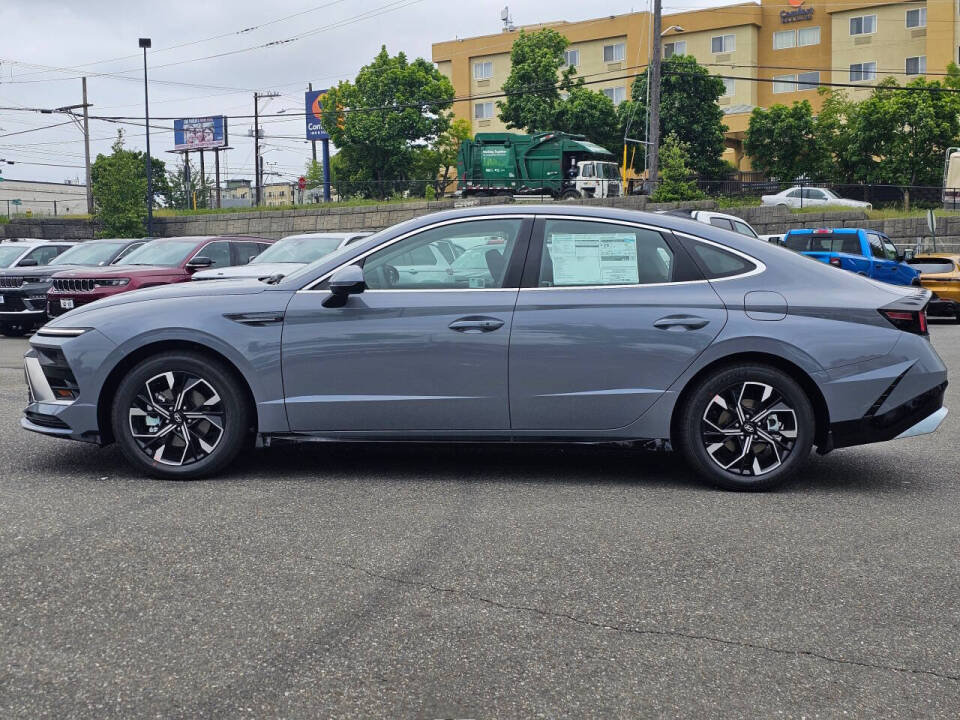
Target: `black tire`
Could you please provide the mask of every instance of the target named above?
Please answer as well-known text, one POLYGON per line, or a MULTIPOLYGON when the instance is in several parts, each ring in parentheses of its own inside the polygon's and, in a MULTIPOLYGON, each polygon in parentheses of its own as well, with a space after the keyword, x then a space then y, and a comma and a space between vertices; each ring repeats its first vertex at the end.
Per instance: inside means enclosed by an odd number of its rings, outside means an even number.
POLYGON ((680 411, 676 446, 694 470, 713 485, 730 490, 765 491, 782 485, 797 471, 809 454, 815 434, 815 417, 811 402, 801 387, 785 373, 769 365, 748 364, 720 368, 704 377, 693 387, 680 411))
POLYGON ((129 371, 120 383, 111 406, 111 422, 114 436, 126 459, 137 469, 152 477, 181 480, 211 476, 222 470, 235 459, 244 447, 252 428, 252 413, 243 388, 233 372, 218 361, 201 353, 178 351, 160 354, 144 360, 129 371))
POLYGON ((4 325, 0 327, 0 334, 1 334, 7 337, 15 338, 22 337, 27 334, 28 331, 26 327, 18 325, 4 325))
POLYGON ((568 189, 563 192, 560 196, 560 200, 578 200, 582 199, 582 195, 578 190, 568 189))

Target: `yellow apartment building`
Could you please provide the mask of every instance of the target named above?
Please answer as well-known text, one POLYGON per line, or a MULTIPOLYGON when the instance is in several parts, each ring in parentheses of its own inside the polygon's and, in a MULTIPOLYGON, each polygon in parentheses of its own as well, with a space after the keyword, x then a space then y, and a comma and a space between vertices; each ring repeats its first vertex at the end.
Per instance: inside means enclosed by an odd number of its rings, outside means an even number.
MULTIPOLYGON (((817 110, 821 101, 816 89, 820 83, 845 83, 850 97, 861 99, 870 93, 869 86, 890 75, 902 84, 920 75, 934 79, 946 71, 947 64, 960 58, 960 0, 874 0, 870 2, 847 0, 763 0, 755 2, 663 15, 660 51, 665 56, 689 54, 714 74, 724 76, 725 93, 719 100, 728 127, 725 158, 742 170, 749 170, 749 159, 743 156, 742 143, 752 109, 807 99, 817 110)), ((607 94, 617 104, 629 97, 633 77, 644 70, 650 56, 652 19, 646 11, 576 22, 549 22, 522 27, 529 32, 550 26, 571 41, 565 58, 592 87, 607 94)), ((517 31, 505 30, 501 33, 435 43, 432 47, 433 61, 453 84, 457 97, 469 98, 454 103, 454 115, 470 120, 474 133, 507 129, 497 118, 497 97, 510 71, 510 52, 517 31)))

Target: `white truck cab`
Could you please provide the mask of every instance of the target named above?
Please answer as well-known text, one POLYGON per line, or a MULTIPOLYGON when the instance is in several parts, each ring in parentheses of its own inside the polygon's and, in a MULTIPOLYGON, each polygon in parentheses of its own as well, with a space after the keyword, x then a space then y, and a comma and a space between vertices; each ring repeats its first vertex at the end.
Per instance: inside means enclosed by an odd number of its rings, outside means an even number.
POLYGON ((622 194, 622 181, 619 166, 613 162, 590 160, 576 162, 576 174, 572 181, 572 186, 565 191, 561 198, 598 198, 617 197, 622 194))

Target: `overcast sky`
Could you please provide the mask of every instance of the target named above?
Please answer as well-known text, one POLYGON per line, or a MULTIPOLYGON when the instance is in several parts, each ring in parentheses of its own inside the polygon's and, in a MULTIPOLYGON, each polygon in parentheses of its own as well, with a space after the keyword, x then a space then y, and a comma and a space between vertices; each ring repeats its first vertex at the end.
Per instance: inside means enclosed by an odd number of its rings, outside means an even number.
MULTIPOLYGON (((152 37, 153 47, 149 52, 151 125, 172 128, 172 121, 152 118, 253 113, 253 90, 281 92, 261 112, 302 111, 303 93, 310 81, 316 89, 350 78, 385 44, 390 52, 430 59, 432 42, 499 32, 502 2, 452 2, 448 0, 238 0, 207 2, 180 0, 0 0, 0 107, 58 107, 81 102, 80 75, 87 74, 91 114, 143 117, 142 57, 137 38, 152 37), (248 48, 300 36, 297 40, 263 48, 248 48)), ((17 166, 2 165, 6 178, 57 181, 84 177, 82 134, 71 125, 14 135, 8 134, 65 121, 63 116, 0 110, 0 159, 16 160, 17 166)), ((512 0, 509 4, 516 25, 555 20, 579 20, 646 9, 646 2, 585 3, 573 0, 512 0)), ((303 140, 304 116, 289 119, 269 118, 263 126, 267 136, 266 169, 291 180, 301 174, 311 149, 303 140)), ((253 177, 252 120, 238 119, 229 122, 231 151, 224 154, 223 177, 253 177)), ((102 121, 91 122, 92 156, 108 151, 118 125, 102 121)), ((151 130, 152 155, 171 161, 172 131, 151 130)), ((144 127, 125 126, 128 147, 144 148, 144 127)), ((666 0, 664 12, 708 5, 704 0, 666 0)))

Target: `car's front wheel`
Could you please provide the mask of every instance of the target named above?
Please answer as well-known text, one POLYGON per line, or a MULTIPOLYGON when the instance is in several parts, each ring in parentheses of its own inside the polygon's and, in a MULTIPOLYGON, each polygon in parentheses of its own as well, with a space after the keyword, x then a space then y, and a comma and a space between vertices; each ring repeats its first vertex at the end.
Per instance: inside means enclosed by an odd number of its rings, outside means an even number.
POLYGON ((229 464, 242 450, 251 428, 251 415, 243 389, 233 373, 219 361, 198 353, 186 352, 170 352, 148 358, 131 369, 119 384, 112 406, 112 427, 114 436, 127 460, 140 470, 155 477, 171 479, 191 479, 214 474, 229 464))
POLYGON ((678 428, 678 448, 696 471, 712 483, 726 489, 743 490, 768 490, 783 483, 797 471, 812 447, 815 429, 814 410, 803 389, 785 373, 771 366, 756 364, 720 368, 702 378, 691 391, 681 412, 678 428))

